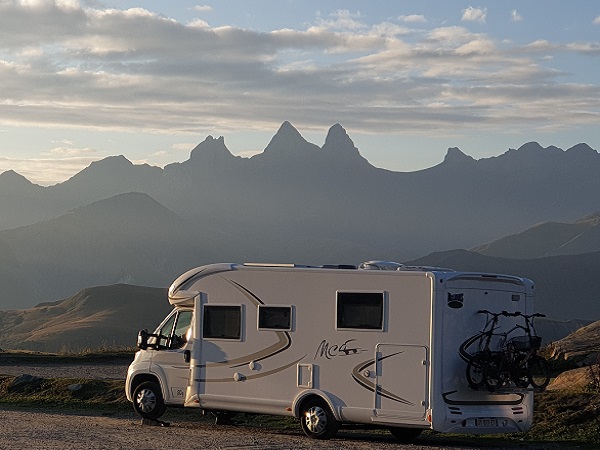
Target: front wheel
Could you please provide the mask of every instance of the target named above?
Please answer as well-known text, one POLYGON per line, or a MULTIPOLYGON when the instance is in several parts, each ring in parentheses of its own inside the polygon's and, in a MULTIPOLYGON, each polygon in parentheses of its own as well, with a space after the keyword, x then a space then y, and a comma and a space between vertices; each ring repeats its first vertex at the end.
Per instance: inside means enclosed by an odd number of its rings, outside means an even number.
POLYGON ((133 396, 133 405, 134 409, 142 418, 150 420, 156 420, 163 415, 166 409, 160 386, 155 382, 147 381, 140 384, 135 390, 133 396))
POLYGON ((302 429, 306 436, 313 439, 321 439, 323 440, 332 438, 337 432, 339 428, 339 423, 335 418, 331 410, 324 400, 317 398, 307 400, 301 407, 300 416, 302 429))

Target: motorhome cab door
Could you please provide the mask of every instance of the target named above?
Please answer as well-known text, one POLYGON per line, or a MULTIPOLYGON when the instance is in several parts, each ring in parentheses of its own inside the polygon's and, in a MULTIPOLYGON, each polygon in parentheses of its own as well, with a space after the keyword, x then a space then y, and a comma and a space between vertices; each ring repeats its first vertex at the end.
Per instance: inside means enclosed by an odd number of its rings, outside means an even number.
POLYGON ((183 404, 190 373, 190 364, 186 360, 186 351, 189 351, 189 330, 192 318, 192 309, 175 309, 155 332, 160 336, 157 348, 153 351, 151 371, 161 374, 167 385, 163 390, 166 402, 173 404, 183 404))
POLYGON ((428 355, 427 347, 414 345, 378 344, 376 348, 376 359, 377 363, 376 374, 376 411, 378 417, 392 419, 396 417, 403 420, 410 419, 418 422, 425 420, 426 414, 428 355))

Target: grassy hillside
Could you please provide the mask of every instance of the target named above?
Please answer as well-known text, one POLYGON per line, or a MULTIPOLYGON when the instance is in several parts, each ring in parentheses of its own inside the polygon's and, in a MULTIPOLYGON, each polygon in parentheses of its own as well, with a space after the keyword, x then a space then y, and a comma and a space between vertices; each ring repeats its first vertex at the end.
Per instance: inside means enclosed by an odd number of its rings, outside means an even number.
POLYGON ((137 330, 144 328, 154 329, 171 309, 167 299, 167 290, 162 288, 153 288, 125 285, 111 285, 84 289, 72 297, 56 302, 41 304, 35 307, 22 310, 0 311, 0 349, 18 349, 50 352, 65 351, 75 352, 90 349, 113 347, 121 348, 135 346, 137 330))

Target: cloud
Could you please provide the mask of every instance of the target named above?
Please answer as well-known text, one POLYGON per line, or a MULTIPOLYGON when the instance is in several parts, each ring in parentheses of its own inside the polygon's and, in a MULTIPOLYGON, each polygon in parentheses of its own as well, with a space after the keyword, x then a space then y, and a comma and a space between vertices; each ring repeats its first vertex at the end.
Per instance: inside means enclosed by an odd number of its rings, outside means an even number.
POLYGON ((594 19, 593 23, 597 25, 600 25, 600 16, 598 16, 594 19))
POLYGON ((518 10, 512 10, 511 15, 511 20, 514 22, 518 22, 523 21, 523 17, 516 11, 518 10))
MULTIPOLYGON (((285 119, 304 127, 321 127, 331 123, 332 116, 357 133, 400 133, 435 129, 439 134, 462 128, 529 127, 553 122, 565 125, 597 116, 600 102, 599 84, 580 85, 552 66, 552 57, 559 53, 596 56, 599 50, 597 42, 555 44, 542 37, 529 45, 517 46, 459 26, 404 28, 399 22, 423 23, 418 15, 371 23, 361 13, 343 9, 316 18, 302 29, 276 29, 264 32, 228 26, 214 27, 203 21, 185 24, 141 8, 119 9, 82 8, 77 2, 43 2, 27 4, 18 1, 0 0, 0 76, 2 83, 0 109, 3 125, 171 134, 184 141, 217 129, 221 132, 252 130, 272 130, 285 119), (576 109, 589 114, 570 114, 576 109)), ((70 161, 91 161, 95 155, 88 148, 58 142, 51 156, 70 161)), ((487 10, 471 7, 462 12, 464 21, 485 21, 487 10)))
POLYGON ((331 30, 358 30, 367 28, 366 24, 360 20, 362 16, 361 16, 360 12, 352 12, 346 9, 341 9, 330 14, 327 19, 320 18, 318 21, 319 26, 331 30))
POLYGON ((402 15, 398 17, 398 20, 408 23, 427 23, 427 21, 424 15, 402 15))
POLYGON ((194 11, 203 12, 211 12, 213 11, 213 7, 209 5, 196 5, 192 8, 194 11))
POLYGON ((47 152, 48 155, 53 156, 66 156, 70 157, 86 155, 92 154, 96 153, 96 150, 91 148, 85 148, 63 147, 54 147, 47 152))
POLYGON ((474 22, 485 23, 487 14, 487 8, 475 8, 471 6, 463 10, 463 14, 461 20, 463 21, 474 22))

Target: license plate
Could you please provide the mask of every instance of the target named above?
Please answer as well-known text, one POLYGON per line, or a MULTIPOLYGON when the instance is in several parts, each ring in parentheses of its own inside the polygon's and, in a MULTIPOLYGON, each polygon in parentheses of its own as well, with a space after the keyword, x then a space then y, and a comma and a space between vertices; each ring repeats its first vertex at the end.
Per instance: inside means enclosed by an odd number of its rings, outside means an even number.
POLYGON ((497 419, 489 418, 483 418, 481 419, 475 419, 475 425, 478 427, 497 427, 498 425, 498 421, 497 419))

